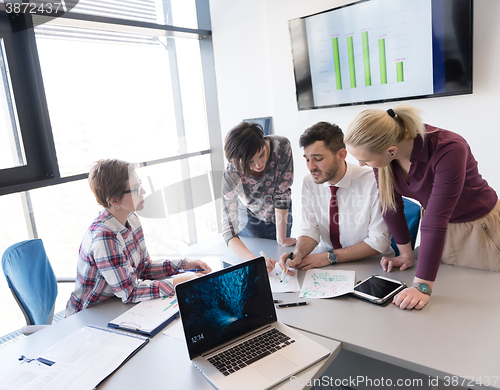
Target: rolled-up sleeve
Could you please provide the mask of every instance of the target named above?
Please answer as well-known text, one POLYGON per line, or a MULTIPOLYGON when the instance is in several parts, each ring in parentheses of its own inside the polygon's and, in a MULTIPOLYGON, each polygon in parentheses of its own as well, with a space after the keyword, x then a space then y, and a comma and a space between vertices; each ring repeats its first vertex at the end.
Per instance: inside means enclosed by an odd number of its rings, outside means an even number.
POLYGON ((390 251, 391 239, 391 232, 382 215, 381 206, 377 187, 375 181, 370 192, 371 202, 371 206, 370 221, 368 227, 368 236, 364 240, 365 243, 375 250, 382 254, 386 254, 390 251))
POLYGON ((288 209, 291 201, 291 187, 293 183, 294 175, 294 170, 292 150, 290 142, 286 138, 286 142, 283 142, 282 149, 278 152, 282 154, 277 167, 277 179, 275 185, 275 190, 273 196, 274 207, 277 209, 288 209))
POLYGON ((238 212, 238 202, 239 186, 241 186, 241 181, 237 180, 238 176, 236 172, 230 172, 228 168, 223 172, 222 193, 222 234, 226 244, 233 238, 238 236, 238 227, 239 223, 238 212))
POLYGON ((312 202, 315 200, 315 197, 308 185, 308 182, 304 179, 302 187, 302 215, 300 236, 305 236, 309 237, 313 239, 319 244, 321 237, 319 225, 314 211, 312 202))
POLYGON ((172 283, 158 280, 142 279, 150 276, 154 276, 158 278, 164 278, 174 274, 183 263, 181 261, 173 262, 166 260, 161 263, 155 263, 151 262, 146 250, 145 256, 136 268, 131 265, 129 258, 125 255, 123 244, 112 231, 103 231, 95 237, 93 245, 93 255, 97 268, 113 291, 116 296, 122 299, 124 303, 132 302, 133 303, 148 299, 156 298, 174 294, 172 283))

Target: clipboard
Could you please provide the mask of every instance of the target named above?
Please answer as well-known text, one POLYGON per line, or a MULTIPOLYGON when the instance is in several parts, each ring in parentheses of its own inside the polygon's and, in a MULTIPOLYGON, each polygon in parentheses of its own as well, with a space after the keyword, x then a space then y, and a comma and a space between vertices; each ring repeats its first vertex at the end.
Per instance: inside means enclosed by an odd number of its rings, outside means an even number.
POLYGON ((108 327, 137 333, 149 337, 153 337, 157 334, 175 319, 179 317, 179 311, 176 296, 166 296, 168 297, 158 298, 141 302, 108 323, 108 327))

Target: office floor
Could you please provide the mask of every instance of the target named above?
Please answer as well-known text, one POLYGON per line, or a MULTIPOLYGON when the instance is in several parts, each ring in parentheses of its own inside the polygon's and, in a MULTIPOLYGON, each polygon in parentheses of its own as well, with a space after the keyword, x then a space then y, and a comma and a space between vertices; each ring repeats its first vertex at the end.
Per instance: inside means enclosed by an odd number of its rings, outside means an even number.
POLYGON ((342 350, 330 366, 327 368, 322 377, 323 381, 320 385, 312 388, 314 390, 346 390, 350 389, 363 390, 371 390, 383 388, 397 388, 409 390, 466 390, 466 388, 457 386, 447 386, 441 381, 436 381, 436 378, 421 374, 345 350, 342 350), (329 386, 320 386, 323 384, 332 384, 329 386), (349 385, 349 387, 338 386, 339 385, 349 385))

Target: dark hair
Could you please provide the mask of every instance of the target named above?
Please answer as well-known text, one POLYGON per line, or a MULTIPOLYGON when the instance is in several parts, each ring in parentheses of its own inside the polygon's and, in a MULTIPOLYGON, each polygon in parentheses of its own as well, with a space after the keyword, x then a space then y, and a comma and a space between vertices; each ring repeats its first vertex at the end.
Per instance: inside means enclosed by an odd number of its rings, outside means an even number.
POLYGON ((233 164, 238 172, 242 173, 246 176, 250 176, 250 161, 265 145, 264 132, 262 126, 253 122, 242 122, 230 130, 226 137, 224 149, 226 158, 229 162, 233 164))
POLYGON ((344 136, 342 131, 338 125, 325 122, 318 122, 305 130, 299 139, 299 144, 302 149, 312 144, 317 141, 323 141, 325 145, 333 154, 337 153, 341 149, 345 149, 344 136))
POLYGON ((107 208, 111 206, 110 201, 115 199, 120 200, 123 195, 123 191, 127 190, 130 173, 135 170, 135 165, 121 160, 113 159, 102 159, 93 163, 89 172, 89 184, 94 195, 98 203, 104 207, 107 208))

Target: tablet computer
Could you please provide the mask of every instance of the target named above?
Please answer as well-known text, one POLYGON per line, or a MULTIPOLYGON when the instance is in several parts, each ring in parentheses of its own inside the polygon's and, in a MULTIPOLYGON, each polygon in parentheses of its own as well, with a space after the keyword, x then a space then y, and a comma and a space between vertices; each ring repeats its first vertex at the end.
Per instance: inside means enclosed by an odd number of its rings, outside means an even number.
POLYGON ((355 285, 353 294, 358 297, 369 301, 373 303, 382 305, 401 291, 406 288, 406 284, 400 281, 377 275, 373 275, 355 285))

